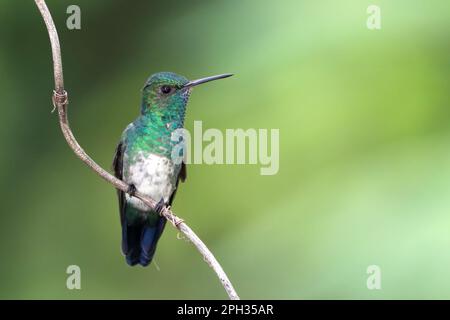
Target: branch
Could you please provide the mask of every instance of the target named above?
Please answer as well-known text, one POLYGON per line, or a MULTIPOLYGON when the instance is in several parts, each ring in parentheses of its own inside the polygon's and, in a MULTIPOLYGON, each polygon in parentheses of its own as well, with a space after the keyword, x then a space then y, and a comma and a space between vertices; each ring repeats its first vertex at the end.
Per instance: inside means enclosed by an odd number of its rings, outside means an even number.
MULTIPOLYGON (((50 38, 52 53, 55 84, 55 89, 53 92, 53 105, 58 111, 60 127, 67 142, 76 155, 89 167, 101 177, 118 189, 124 192, 128 192, 130 188, 128 184, 112 175, 101 167, 93 160, 86 153, 77 142, 70 128, 67 115, 68 95, 64 88, 63 77, 63 73, 61 57, 59 40, 56 28, 51 15, 44 0, 34 0, 44 20, 50 38)), ((174 214, 169 207, 165 207, 161 214, 165 218, 172 223, 173 226, 183 233, 188 240, 194 244, 209 266, 214 270, 231 300, 240 300, 230 281, 219 263, 211 252, 201 240, 185 222, 174 214)), ((137 191, 132 195, 141 200, 149 207, 154 208, 157 203, 156 201, 137 191)))

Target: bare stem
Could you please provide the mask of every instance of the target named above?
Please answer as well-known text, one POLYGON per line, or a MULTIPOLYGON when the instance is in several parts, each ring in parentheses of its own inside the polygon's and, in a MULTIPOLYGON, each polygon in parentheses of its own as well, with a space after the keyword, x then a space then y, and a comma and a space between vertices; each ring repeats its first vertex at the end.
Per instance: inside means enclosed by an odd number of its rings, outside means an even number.
MULTIPOLYGON (((54 106, 58 111, 60 126, 63 134, 70 147, 81 160, 101 177, 118 189, 124 192, 128 192, 129 188, 128 184, 112 175, 101 167, 93 160, 89 157, 76 140, 70 128, 67 115, 68 95, 64 88, 62 63, 59 40, 56 28, 51 15, 44 0, 34 0, 43 18, 48 31, 52 50, 53 64, 55 84, 55 89, 53 93, 53 102, 54 106)), ((230 299, 235 300, 240 300, 230 281, 219 263, 211 252, 201 240, 183 220, 175 215, 168 206, 163 210, 162 215, 190 241, 194 244, 209 266, 215 271, 230 299)), ((137 192, 132 195, 141 200, 150 207, 154 208, 157 202, 139 192, 137 192)))

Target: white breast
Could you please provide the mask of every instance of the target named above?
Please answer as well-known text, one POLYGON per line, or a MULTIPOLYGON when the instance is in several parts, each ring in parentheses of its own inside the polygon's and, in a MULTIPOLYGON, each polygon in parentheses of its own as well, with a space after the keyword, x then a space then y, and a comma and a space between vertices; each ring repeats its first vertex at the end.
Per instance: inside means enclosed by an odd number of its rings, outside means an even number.
MULTIPOLYGON (((167 158, 158 155, 140 153, 130 161, 130 168, 124 172, 124 180, 129 184, 134 184, 137 190, 150 197, 158 202, 162 197, 167 203, 176 187, 176 183, 175 166, 172 161, 167 158)), ((144 211, 148 211, 149 207, 145 205, 142 201, 126 194, 126 200, 137 209, 144 211)))

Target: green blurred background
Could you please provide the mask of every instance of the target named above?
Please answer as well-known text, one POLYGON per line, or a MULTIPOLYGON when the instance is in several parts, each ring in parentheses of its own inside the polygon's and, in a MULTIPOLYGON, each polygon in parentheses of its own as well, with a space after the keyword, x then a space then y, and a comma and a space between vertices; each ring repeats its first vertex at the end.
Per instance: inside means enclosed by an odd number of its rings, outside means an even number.
MULTIPOLYGON (((185 127, 192 128, 194 120, 202 120, 205 128, 280 128, 280 170, 276 176, 261 176, 256 165, 189 165, 188 180, 179 190, 173 210, 185 219, 217 256, 242 298, 308 299, 313 298, 450 298, 450 41, 450 1, 331 1, 270 0, 184 1, 47 1, 59 29, 67 89, 70 93, 70 119, 73 130, 83 148, 100 164, 109 169, 116 144, 123 129, 139 114, 140 90, 147 76, 158 71, 173 71, 192 78, 233 71, 236 77, 195 89, 190 101, 185 127), (66 9, 69 4, 78 4, 82 11, 82 29, 74 32, 65 28, 66 9), (376 31, 366 29, 367 8, 371 3, 381 6, 382 30, 376 31), (383 290, 367 290, 367 266, 380 265, 383 290)), ((0 155, 0 298, 10 298, 219 299, 227 297, 215 276, 190 243, 177 239, 177 232, 169 225, 160 241, 156 257, 159 268, 128 268, 120 252, 120 228, 115 191, 78 161, 61 136, 56 114, 51 114, 50 96, 53 84, 48 36, 33 1, 2 0, 0 4, 0 155), (66 289, 66 267, 74 263, 82 268, 81 290, 66 289)))

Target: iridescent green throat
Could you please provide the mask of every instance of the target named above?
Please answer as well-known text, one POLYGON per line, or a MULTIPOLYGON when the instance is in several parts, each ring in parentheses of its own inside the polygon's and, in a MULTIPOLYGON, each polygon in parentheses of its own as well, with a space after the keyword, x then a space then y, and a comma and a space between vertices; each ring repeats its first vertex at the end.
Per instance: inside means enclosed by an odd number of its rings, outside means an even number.
POLYGON ((173 147, 179 142, 172 140, 172 134, 176 129, 183 128, 187 101, 190 93, 191 92, 187 91, 172 98, 170 103, 164 105, 148 104, 149 98, 144 94, 141 110, 141 115, 135 120, 127 131, 126 138, 126 142, 129 156, 142 152, 146 152, 158 154, 170 158, 173 147))

